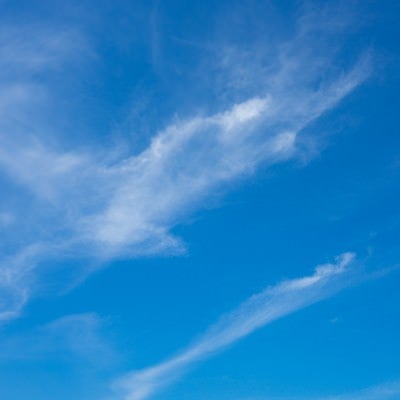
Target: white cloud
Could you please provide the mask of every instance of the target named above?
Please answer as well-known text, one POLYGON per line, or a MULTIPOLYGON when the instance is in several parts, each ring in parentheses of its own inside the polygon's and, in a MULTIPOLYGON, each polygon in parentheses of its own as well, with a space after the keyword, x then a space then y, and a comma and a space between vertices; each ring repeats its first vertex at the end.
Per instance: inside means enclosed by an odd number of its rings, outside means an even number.
MULTIPOLYGON (((393 382, 388 382, 352 392, 350 393, 335 395, 330 395, 323 397, 296 397, 296 396, 281 398, 282 397, 273 398, 273 400, 397 400, 400 395, 400 381, 391 381, 393 382)), ((265 400, 260 398, 257 400, 265 400)))
POLYGON ((400 396, 400 382, 398 381, 396 382, 390 382, 383 384, 371 387, 358 391, 348 394, 337 395, 325 397, 316 400, 397 400, 400 396))
POLYGON ((103 171, 113 183, 104 185, 108 191, 114 185, 106 197, 110 200, 105 204, 104 211, 81 219, 83 235, 98 241, 103 249, 119 254, 126 252, 133 254, 143 251, 157 252, 168 246, 180 246, 180 242, 169 234, 169 230, 186 215, 199 207, 207 197, 227 184, 251 174, 262 164, 267 166, 285 161, 298 156, 299 150, 296 145, 297 135, 312 121, 331 108, 358 85, 366 76, 367 72, 363 64, 358 64, 354 69, 332 82, 298 98, 289 91, 279 96, 255 97, 234 105, 228 110, 208 116, 197 117, 172 124, 154 137, 149 147, 139 155, 128 158, 119 164, 103 171))
POLYGON ((15 221, 15 217, 12 213, 8 212, 4 211, 6 212, 0 212, 0 229, 6 228, 13 224, 15 221))
POLYGON ((161 389, 178 379, 193 363, 211 356, 262 327, 276 320, 319 301, 347 286, 352 283, 350 266, 354 258, 354 253, 345 253, 337 257, 336 262, 317 266, 313 275, 301 278, 281 282, 275 286, 267 288, 262 292, 251 297, 236 309, 223 317, 204 334, 198 341, 176 356, 168 360, 144 370, 131 372, 117 381, 114 386, 119 393, 117 397, 126 400, 142 400, 148 398, 161 389))
POLYGON ((116 358, 115 352, 104 338, 105 326, 104 320, 94 313, 85 313, 68 315, 32 329, 9 337, 3 335, 0 345, 0 362, 18 361, 55 358, 64 361, 79 359, 79 363, 83 361, 99 366, 100 365, 105 366, 109 363, 113 362, 116 358))
POLYGON ((3 23, 0 28, 0 58, 1 72, 0 77, 7 76, 19 77, 25 80, 30 74, 48 72, 49 70, 58 69, 66 62, 70 63, 74 59, 77 54, 82 55, 82 53, 91 54, 86 38, 77 29, 65 29, 48 25, 30 24, 23 24, 15 25, 3 23))
MULTIPOLYGON (((4 106, 0 121, 0 169, 12 182, 12 189, 18 192, 18 197, 27 199, 22 207, 11 210, 21 224, 13 224, 13 233, 21 244, 14 254, 4 254, 1 268, 3 277, 8 274, 7 260, 17 260, 26 247, 40 246, 40 253, 24 278, 25 265, 15 268, 19 278, 12 281, 2 279, 0 294, 0 306, 5 310, 10 293, 25 293, 18 296, 21 304, 36 290, 30 275, 41 273, 38 265, 45 259, 68 257, 90 257, 102 262, 112 258, 169 252, 182 252, 185 247, 183 242, 171 233, 172 229, 189 215, 202 208, 209 198, 226 190, 228 186, 251 175, 261 166, 270 166, 299 157, 304 149, 298 143, 301 132, 312 122, 331 109, 365 80, 369 73, 369 64, 364 57, 347 70, 331 68, 336 58, 311 42, 313 53, 302 54, 298 47, 307 48, 307 40, 300 41, 298 36, 281 46, 276 56, 279 61, 272 70, 254 78, 260 81, 259 89, 246 97, 222 106, 214 112, 183 119, 177 118, 164 129, 155 133, 148 147, 138 154, 131 154, 111 162, 106 150, 89 152, 69 148, 60 143, 44 121, 43 108, 38 119, 35 107, 38 92, 46 93, 42 101, 51 102, 52 94, 46 84, 33 78, 34 74, 57 70, 69 57, 73 58, 85 48, 82 37, 65 31, 48 37, 40 28, 37 34, 32 33, 27 39, 13 31, 7 35, 0 31, 0 53, 7 55, 2 62, 15 66, 15 71, 9 67, 6 73, 12 75, 11 83, 0 78, 0 105, 4 106), (36 55, 30 60, 25 60, 32 51, 36 55), (323 63, 317 52, 323 52, 323 63)), ((17 315, 13 312, 5 315, 17 315)))
POLYGON ((269 396, 268 398, 262 396, 241 398, 241 400, 274 400, 397 400, 400 395, 400 381, 397 380, 369 387, 359 390, 344 394, 330 395, 323 397, 290 396, 280 397, 273 397, 269 396))
POLYGON ((19 252, 13 256, 7 257, 1 260, 0 277, 0 322, 6 320, 17 317, 30 296, 33 283, 33 277, 34 271, 37 266, 38 260, 44 249, 38 244, 33 244, 24 248, 19 252))

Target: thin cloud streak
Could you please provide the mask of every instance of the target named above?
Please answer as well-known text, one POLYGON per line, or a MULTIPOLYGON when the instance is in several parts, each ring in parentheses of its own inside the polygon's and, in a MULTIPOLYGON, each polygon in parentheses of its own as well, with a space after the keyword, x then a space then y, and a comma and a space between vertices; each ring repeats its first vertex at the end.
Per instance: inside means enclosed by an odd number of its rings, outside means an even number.
POLYGON ((400 396, 400 381, 396 380, 372 386, 359 390, 344 394, 330 395, 322 397, 291 396, 279 397, 268 397, 268 398, 261 396, 240 398, 240 400, 397 400, 400 396))
POLYGON ((328 297, 347 286, 353 282, 351 265, 354 261, 354 253, 344 253, 336 258, 336 262, 322 265, 316 267, 314 274, 305 277, 281 282, 275 286, 267 288, 262 292, 251 297, 235 310, 221 318, 215 325, 211 326, 201 339, 176 356, 164 362, 140 371, 134 371, 119 379, 113 384, 118 393, 116 398, 126 400, 144 400, 179 379, 186 370, 195 363, 205 359, 233 344, 258 329, 276 320, 328 297))
MULTIPOLYGON (((400 381, 391 381, 393 382, 388 382, 352 392, 350 393, 335 395, 330 395, 323 397, 286 397, 285 398, 279 397, 272 400, 397 400, 400 396, 400 381)), ((255 399, 246 399, 249 400, 265 400, 267 399, 257 398, 259 399, 253 398, 255 399)))
POLYGON ((317 400, 397 400, 400 396, 400 380, 395 382, 390 382, 375 386, 362 390, 348 394, 344 394, 340 395, 325 397, 316 399, 317 400))

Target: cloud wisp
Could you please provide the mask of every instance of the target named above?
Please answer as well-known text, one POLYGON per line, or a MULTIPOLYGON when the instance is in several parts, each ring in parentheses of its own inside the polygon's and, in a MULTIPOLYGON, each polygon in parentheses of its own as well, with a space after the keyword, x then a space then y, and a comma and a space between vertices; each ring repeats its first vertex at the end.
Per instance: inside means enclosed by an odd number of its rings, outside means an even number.
POLYGON ((349 393, 336 395, 331 395, 323 397, 315 397, 311 398, 301 397, 279 398, 273 400, 397 400, 400 396, 400 381, 392 381, 369 387, 349 393))
POLYGON ((397 400, 400 396, 400 381, 395 382, 391 382, 371 387, 358 391, 348 394, 337 395, 315 399, 318 400, 397 400))
POLYGON ((176 356, 156 365, 140 371, 134 371, 117 380, 114 384, 117 394, 117 399, 130 400, 143 400, 149 398, 158 391, 178 380, 187 370, 191 366, 197 362, 201 361, 226 348, 260 328, 276 320, 328 297, 354 282, 352 278, 355 270, 350 267, 354 262, 354 253, 344 253, 337 257, 335 263, 324 264, 316 267, 312 275, 296 279, 284 281, 272 287, 268 287, 262 292, 251 297, 236 309, 221 318, 216 324, 211 326, 201 338, 176 356))
MULTIPOLYGON (((6 54, 7 69, 0 77, 0 104, 5 112, 0 115, 0 178, 7 180, 10 195, 17 199, 30 199, 21 204, 17 201, 0 201, 0 210, 4 250, 0 247, 0 315, 3 319, 15 317, 23 305, 37 289, 35 285, 46 261, 57 259, 57 265, 65 258, 91 260, 87 264, 104 265, 107 261, 121 257, 136 257, 147 254, 178 253, 185 250, 185 244, 173 234, 173 228, 202 207, 211 197, 222 193, 235 183, 249 176, 262 166, 268 167, 299 158, 305 150, 300 135, 311 123, 333 108, 367 78, 370 72, 368 57, 362 57, 348 68, 335 68, 335 54, 326 54, 326 50, 304 35, 304 29, 289 42, 285 42, 275 56, 278 61, 273 70, 260 77, 260 88, 227 104, 223 102, 211 112, 198 114, 188 118, 177 118, 163 129, 154 134, 147 148, 135 154, 111 156, 107 150, 92 151, 71 149, 67 139, 59 140, 49 129, 45 109, 57 92, 45 78, 47 73, 56 73, 66 59, 89 54, 86 41, 68 31, 44 41, 43 29, 26 44, 14 31, 0 32, 0 53, 6 54), (26 265, 28 258, 20 256, 37 249, 30 265, 26 265), (313 54, 301 55, 300 46, 313 48, 313 54), (24 57, 32 53, 37 55, 30 63, 24 57), (17 43, 11 50, 8 42, 17 43), (82 42, 71 47, 71 42, 82 42)), ((89 268, 82 268, 82 277, 88 273, 89 268)), ((321 37, 323 33, 314 31, 312 35, 321 37)))
POLYGON ((64 361, 75 361, 77 359, 80 363, 84 362, 89 364, 105 366, 117 358, 113 349, 103 337, 104 325, 104 321, 97 315, 93 313, 84 313, 64 316, 46 324, 18 334, 11 337, 4 336, 1 340, 0 347, 0 363, 14 361, 56 359, 64 361))
POLYGON ((269 397, 267 398, 262 396, 241 398, 240 400, 311 400, 397 400, 400 396, 400 380, 394 380, 357 390, 352 392, 333 395, 329 395, 321 397, 294 396, 276 397, 269 397))
POLYGON ((149 147, 137 156, 131 157, 106 171, 115 177, 114 182, 119 182, 102 212, 82 219, 84 229, 89 236, 111 252, 123 253, 147 251, 156 252, 175 247, 179 250, 180 242, 170 234, 170 230, 188 214, 199 208, 205 199, 228 184, 250 175, 261 165, 269 166, 296 158, 301 151, 297 142, 297 136, 308 124, 333 107, 365 79, 367 71, 361 62, 345 75, 300 99, 288 92, 285 96, 270 94, 254 97, 234 105, 225 111, 208 116, 196 117, 171 125, 154 137, 149 147))

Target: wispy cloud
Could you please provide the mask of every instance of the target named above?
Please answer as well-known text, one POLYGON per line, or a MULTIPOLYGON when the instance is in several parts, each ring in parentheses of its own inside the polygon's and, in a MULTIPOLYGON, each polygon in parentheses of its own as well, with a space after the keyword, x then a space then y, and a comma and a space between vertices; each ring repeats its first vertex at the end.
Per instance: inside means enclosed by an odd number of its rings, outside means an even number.
POLYGON ((28 74, 40 73, 54 69, 58 69, 62 67, 62 62, 70 62, 75 59, 74 54, 85 52, 90 52, 87 41, 83 35, 76 29, 64 29, 46 24, 22 24, 18 25, 7 23, 3 23, 0 29, 0 63, 2 67, 1 76, 10 75, 17 77, 26 79, 28 74))
POLYGON ((29 297, 32 283, 32 271, 35 267, 37 263, 36 259, 40 251, 40 246, 34 245, 26 247, 15 255, 3 259, 1 264, 0 273, 0 321, 7 320, 18 316, 22 308, 29 297))
POLYGON ((131 253, 140 252, 138 245, 153 252, 179 243, 169 235, 169 230, 186 214, 200 207, 203 200, 214 191, 233 181, 250 174, 261 164, 271 165, 296 157, 299 150, 296 144, 297 135, 312 121, 331 108, 358 85, 366 76, 365 64, 357 64, 351 71, 317 90, 310 90, 308 96, 299 98, 288 93, 281 95, 270 94, 235 104, 227 110, 208 116, 196 117, 175 123, 155 135, 150 146, 140 154, 125 159, 114 165, 100 164, 93 155, 66 153, 58 153, 47 148, 41 142, 31 141, 28 146, 12 143, 3 138, 3 148, 0 154, 0 164, 14 179, 30 189, 40 197, 55 203, 56 209, 70 203, 67 196, 73 197, 74 203, 74 225, 68 227, 68 221, 63 221, 73 236, 99 243, 118 253, 124 252, 129 245, 131 253), (85 196, 79 195, 85 189, 85 196))
POLYGON ((390 382, 375 386, 371 387, 358 391, 347 394, 336 395, 314 399, 317 400, 397 400, 400 396, 400 381, 395 382, 390 382))
POLYGON ((0 228, 2 228, 7 227, 11 225, 15 222, 15 216, 7 212, 0 212, 0 228))
POLYGON ((91 313, 84 313, 65 316, 25 332, 20 333, 11 337, 3 337, 0 344, 0 362, 46 359, 56 359, 64 361, 73 360, 84 361, 99 366, 105 366, 116 359, 116 354, 103 335, 104 331, 104 320, 95 314, 91 313))
POLYGON ((221 318, 216 324, 211 326, 201 338, 182 352, 168 360, 144 370, 131 372, 116 382, 115 387, 120 394, 116 397, 126 400, 141 400, 150 398, 153 394, 177 380, 192 364, 209 357, 258 329, 276 320, 319 301, 335 293, 352 282, 351 276, 354 271, 350 266, 354 260, 354 253, 344 253, 336 258, 336 262, 317 266, 313 275, 282 282, 251 297, 235 310, 221 318))
MULTIPOLYGON (((322 397, 293 396, 277 397, 268 397, 269 400, 397 400, 400 395, 400 381, 396 380, 396 381, 387 382, 373 386, 343 394, 329 395, 322 397)), ((262 396, 258 396, 256 397, 249 397, 241 398, 241 400, 267 400, 267 398, 262 396)))
POLYGON ((298 98, 292 89, 280 94, 270 93, 235 104, 225 111, 208 116, 197 117, 173 124, 154 137, 150 146, 140 154, 129 158, 107 171, 115 177, 114 182, 119 182, 103 212, 83 219, 84 229, 88 230, 90 237, 105 245, 112 251, 117 249, 118 254, 127 250, 134 253, 141 250, 154 251, 180 244, 168 231, 187 214, 200 207, 205 199, 217 190, 223 189, 226 185, 251 174, 261 165, 268 166, 295 158, 302 151, 297 144, 297 136, 308 124, 333 107, 366 78, 368 72, 363 60, 351 70, 337 79, 306 93, 302 92, 298 98))
POLYGON ((259 82, 259 88, 246 96, 216 108, 213 112, 198 114, 189 118, 177 118, 161 131, 155 133, 148 147, 139 153, 115 157, 103 151, 72 150, 59 142, 50 134, 43 115, 38 119, 32 109, 31 99, 35 99, 40 87, 51 102, 51 92, 43 81, 35 79, 31 71, 44 74, 65 62, 65 58, 74 56, 83 47, 71 44, 79 41, 68 31, 57 36, 31 35, 35 40, 26 43, 18 36, 11 50, 0 31, 0 53, 8 54, 4 62, 15 65, 17 73, 13 75, 13 85, 2 83, 0 90, 0 101, 7 110, 0 119, 0 167, 18 197, 30 198, 21 206, 6 211, 16 216, 12 231, 5 230, 3 234, 17 236, 19 247, 3 255, 2 276, 7 277, 11 274, 14 278, 2 278, 0 299, 16 292, 21 304, 35 291, 31 275, 40 273, 40 265, 43 260, 68 256, 92 258, 101 263, 116 257, 134 257, 146 254, 184 251, 185 244, 172 233, 173 228, 191 214, 202 208, 209 198, 226 190, 231 185, 251 175, 261 166, 266 167, 298 158, 304 151, 301 134, 311 123, 333 108, 367 78, 370 68, 367 57, 362 57, 348 68, 335 68, 335 54, 327 54, 323 46, 308 39, 301 30, 291 41, 282 44, 275 56, 279 61, 273 69, 263 71, 263 75, 256 78, 259 82), (10 272, 7 262, 15 263, 26 250, 34 247, 40 247, 40 255, 35 255, 35 264, 27 268, 24 263, 13 267, 17 272, 10 272), (299 42, 305 50, 309 44, 312 50, 303 55, 299 54, 299 42), (30 61, 24 59, 33 52, 35 56, 30 61))

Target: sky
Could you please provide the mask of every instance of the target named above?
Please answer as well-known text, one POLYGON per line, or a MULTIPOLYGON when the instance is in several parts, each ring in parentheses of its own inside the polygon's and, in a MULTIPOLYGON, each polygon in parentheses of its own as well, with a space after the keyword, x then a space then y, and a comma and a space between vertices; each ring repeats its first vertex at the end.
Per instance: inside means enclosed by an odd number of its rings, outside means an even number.
POLYGON ((297 1, 249 0, 211 1, 43 0, 39 2, 0 0, 0 398, 6 400, 206 400, 395 400, 400 398, 400 139, 398 113, 400 102, 400 4, 396 1, 297 1))

